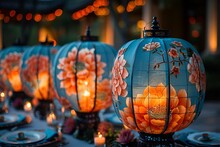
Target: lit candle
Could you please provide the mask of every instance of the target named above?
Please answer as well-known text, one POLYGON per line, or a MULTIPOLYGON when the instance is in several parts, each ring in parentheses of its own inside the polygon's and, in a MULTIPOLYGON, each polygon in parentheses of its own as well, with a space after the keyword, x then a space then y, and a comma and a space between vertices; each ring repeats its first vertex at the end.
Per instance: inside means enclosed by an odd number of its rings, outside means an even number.
POLYGON ((28 101, 27 102, 26 101, 24 105, 24 109, 27 113, 28 112, 32 110, 32 106, 30 102, 28 101))
POLYGON ((0 102, 4 102, 5 100, 5 94, 6 93, 2 92, 0 94, 0 102))
POLYGON ((47 124, 49 125, 53 125, 51 124, 55 123, 56 119, 56 117, 54 113, 52 112, 50 113, 49 113, 46 120, 47 120, 47 124))
POLYGON ((106 145, 105 144, 105 137, 103 136, 102 135, 99 131, 97 135, 97 136, 94 137, 94 140, 95 146, 99 146, 98 147, 106 145))

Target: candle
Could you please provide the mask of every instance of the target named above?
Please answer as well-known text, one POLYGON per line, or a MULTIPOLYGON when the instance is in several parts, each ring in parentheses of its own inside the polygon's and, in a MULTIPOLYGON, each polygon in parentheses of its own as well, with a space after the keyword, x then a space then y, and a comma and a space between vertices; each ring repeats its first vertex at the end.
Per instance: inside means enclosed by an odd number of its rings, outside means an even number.
POLYGON ((94 138, 94 140, 95 146, 99 146, 98 147, 106 145, 105 144, 105 137, 103 136, 102 135, 99 131, 98 133, 94 138))
POLYGON ((55 123, 56 119, 56 117, 54 113, 52 112, 48 114, 47 118, 46 118, 48 126, 49 125, 53 125, 51 124, 55 123))
POLYGON ((24 109, 27 113, 28 112, 32 110, 32 106, 30 102, 28 101, 27 102, 26 101, 24 105, 24 109))

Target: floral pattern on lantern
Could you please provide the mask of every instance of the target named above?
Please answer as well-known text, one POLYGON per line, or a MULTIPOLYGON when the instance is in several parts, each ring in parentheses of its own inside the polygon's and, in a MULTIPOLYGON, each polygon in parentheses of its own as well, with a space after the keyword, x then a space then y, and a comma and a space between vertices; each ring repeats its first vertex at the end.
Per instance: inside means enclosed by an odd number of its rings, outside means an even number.
POLYGON ((0 77, 3 84, 6 85, 7 89, 12 90, 18 92, 18 91, 22 91, 22 83, 20 77, 20 67, 22 55, 25 49, 25 47, 19 46, 14 46, 6 49, 1 52, 0 72, 0 77))
POLYGON ((75 42, 63 46, 56 56, 56 59, 54 63, 54 79, 56 88, 59 95, 61 97, 67 98, 72 105, 75 111, 80 112, 97 112, 102 109, 109 107, 112 103, 112 97, 110 75, 111 68, 113 65, 113 61, 115 54, 113 48, 105 44, 95 41, 75 42))
POLYGON ((51 69, 51 64, 55 54, 54 50, 58 50, 58 48, 52 46, 48 46, 40 45, 39 46, 35 46, 30 49, 24 53, 22 60, 22 68, 21 75, 23 84, 23 88, 26 93, 40 100, 49 100, 54 98, 57 96, 56 93, 54 89, 52 76, 51 69))
POLYGON ((201 59, 195 48, 187 42, 183 40, 175 38, 152 38, 150 37, 131 41, 122 46, 116 58, 112 71, 112 83, 113 81, 112 91, 114 95, 113 99, 113 103, 117 114, 125 126, 131 129, 149 134, 171 134, 186 127, 192 123, 194 119, 196 119, 200 113, 204 101, 206 80, 204 67, 201 59))

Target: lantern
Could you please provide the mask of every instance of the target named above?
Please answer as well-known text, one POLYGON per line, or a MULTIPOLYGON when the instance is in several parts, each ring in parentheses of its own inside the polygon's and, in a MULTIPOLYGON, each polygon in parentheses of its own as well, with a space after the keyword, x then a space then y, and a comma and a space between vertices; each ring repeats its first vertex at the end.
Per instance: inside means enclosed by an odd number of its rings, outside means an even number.
MULTIPOLYGON (((20 76, 20 68, 21 60, 23 53, 23 52, 28 48, 22 45, 19 41, 12 46, 5 49, 1 51, 0 56, 1 60, 0 61, 0 74, 1 86, 3 90, 13 91, 13 92, 10 98, 10 103, 12 103, 14 107, 19 109, 23 109, 23 101, 28 98, 30 98, 23 92, 22 88, 22 84, 20 76)), ((5 92, 6 95, 6 91, 5 92)))
POLYGON ((41 44, 41 45, 34 46, 28 50, 24 52, 22 59, 21 71, 21 75, 23 86, 23 88, 25 92, 39 101, 39 105, 35 108, 34 112, 37 117, 41 119, 46 119, 46 113, 49 109, 49 106, 53 99, 54 98, 56 97, 56 93, 54 89, 53 84, 51 69, 51 64, 54 57, 57 52, 58 48, 59 47, 54 47, 51 42, 46 42, 41 44))
MULTIPOLYGON (((64 45, 57 54, 54 61, 53 71, 54 75, 54 81, 55 87, 59 96, 67 99, 71 104, 73 108, 76 112, 77 116, 76 120, 80 126, 79 133, 84 133, 86 135, 86 131, 93 129, 95 129, 100 120, 98 114, 99 111, 108 107, 112 105, 112 97, 110 77, 111 69, 113 65, 114 58, 116 54, 116 50, 110 46, 106 44, 97 41, 97 36, 90 36, 90 32, 88 28, 87 36, 82 36, 80 41, 75 42, 64 45)), ((79 137, 84 135, 78 134, 79 137)))
POLYGON ((152 30, 144 30, 144 38, 133 40, 122 46, 117 55, 112 71, 112 80, 113 102, 116 113, 125 126, 131 129, 138 131, 140 135, 138 144, 139 146, 156 145, 172 145, 172 136, 174 132, 185 128, 199 116, 204 102, 206 79, 205 71, 202 60, 195 48, 188 42, 184 40, 176 38, 168 38, 168 30, 160 30, 156 17, 154 17, 152 23, 152 30))

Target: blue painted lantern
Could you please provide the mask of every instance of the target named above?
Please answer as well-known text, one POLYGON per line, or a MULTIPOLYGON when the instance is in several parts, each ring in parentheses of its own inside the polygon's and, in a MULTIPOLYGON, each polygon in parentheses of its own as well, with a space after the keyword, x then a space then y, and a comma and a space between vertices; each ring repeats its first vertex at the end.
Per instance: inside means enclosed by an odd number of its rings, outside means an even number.
POLYGON ((111 78, 111 70, 116 53, 115 49, 108 45, 97 41, 98 38, 95 36, 90 36, 90 32, 88 28, 87 36, 82 36, 81 41, 78 41, 67 44, 62 47, 55 57, 53 69, 55 87, 59 96, 68 100, 77 114, 77 120, 79 121, 79 125, 84 127, 80 128, 80 132, 86 135, 86 131, 88 127, 94 129, 97 124, 99 120, 98 112, 112 105, 111 78))
POLYGON ((27 94, 40 101, 39 106, 35 110, 40 113, 38 114, 34 113, 41 119, 45 119, 46 115, 47 109, 49 109, 49 105, 56 96, 56 92, 53 85, 52 72, 52 61, 54 57, 57 52, 59 47, 54 47, 52 42, 47 42, 46 40, 46 42, 41 44, 41 45, 34 46, 24 52, 22 59, 21 70, 21 76, 23 87, 23 89, 27 94))
POLYGON ((20 67, 22 55, 25 50, 27 47, 20 45, 14 45, 12 46, 7 48, 1 51, 0 56, 1 60, 0 61, 0 78, 3 85, 7 87, 6 89, 11 90, 16 92, 21 91, 22 91, 22 84, 20 76, 20 67))
POLYGON ((144 30, 144 38, 133 40, 123 45, 117 55, 112 72, 112 81, 113 103, 118 116, 125 126, 140 133, 139 146, 146 145, 147 142, 165 142, 169 144, 172 140, 172 134, 177 131, 185 128, 191 124, 199 115, 201 111, 205 96, 206 76, 202 60, 197 51, 190 43, 184 40, 176 38, 168 38, 168 30, 160 30, 155 16, 153 20, 152 30, 144 30))

